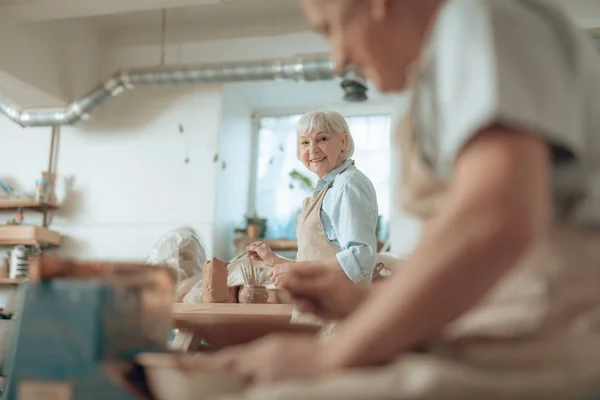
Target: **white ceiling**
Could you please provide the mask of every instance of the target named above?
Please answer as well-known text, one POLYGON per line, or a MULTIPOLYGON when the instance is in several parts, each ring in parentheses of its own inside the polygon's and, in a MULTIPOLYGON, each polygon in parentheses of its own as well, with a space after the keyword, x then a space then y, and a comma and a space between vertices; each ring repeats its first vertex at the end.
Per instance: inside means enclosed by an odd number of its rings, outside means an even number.
MULTIPOLYGON (((309 29, 299 7, 299 0, 0 0, 0 21, 27 22, 34 22, 60 20, 79 20, 110 34, 117 32, 123 32, 132 36, 155 36, 161 29, 161 9, 167 9, 167 40, 184 40, 193 33, 193 39, 203 38, 207 39, 289 33, 309 29)), ((600 28, 600 0, 563 0, 582 28, 600 28)))
POLYGON ((0 0, 0 21, 10 21, 18 23, 70 20, 84 22, 108 35, 116 34, 134 37, 156 36, 156 32, 161 32, 161 13, 165 8, 167 19, 167 41, 192 39, 212 39, 234 37, 281 34, 307 30, 308 26, 300 9, 299 0, 0 0))
POLYGON ((0 14, 2 18, 17 22, 30 22, 79 18, 158 9, 191 6, 219 6, 233 2, 244 2, 244 0, 0 0, 0 14))
MULTIPOLYGON (((167 41, 179 42, 189 40, 203 40, 251 36, 282 34, 309 30, 309 27, 300 8, 298 0, 236 0, 218 5, 208 6, 194 6, 171 8, 166 11, 166 31, 167 41)), ((148 36, 156 37, 156 33, 161 32, 161 9, 95 17, 88 19, 106 33, 117 33, 121 36, 138 37, 148 36)))

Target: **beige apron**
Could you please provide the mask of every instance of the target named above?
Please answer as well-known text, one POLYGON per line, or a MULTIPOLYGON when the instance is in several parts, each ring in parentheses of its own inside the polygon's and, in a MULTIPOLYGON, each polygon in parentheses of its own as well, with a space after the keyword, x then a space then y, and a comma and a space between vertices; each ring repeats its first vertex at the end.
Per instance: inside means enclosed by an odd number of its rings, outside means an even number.
MULTIPOLYGON (((402 354, 396 362, 383 367, 355 371, 333 378, 305 383, 287 383, 245 394, 247 399, 329 400, 336 399, 404 399, 551 400, 587 400, 600 395, 600 237, 597 233, 573 226, 556 225, 529 250, 512 270, 479 305, 447 328, 425 353, 402 354)), ((412 110, 397 127, 394 146, 400 154, 402 188, 401 196, 405 209, 425 220, 434 215, 443 203, 446 187, 422 161, 411 122, 412 110)))
MULTIPOLYGON (((311 261, 333 257, 341 250, 331 242, 324 231, 320 215, 323 201, 329 188, 325 189, 309 198, 304 199, 302 210, 298 223, 296 232, 298 247, 296 261, 311 261)), ((292 316, 292 323, 316 324, 326 326, 327 322, 312 314, 300 313, 295 307, 292 316)), ((328 330, 332 329, 329 326, 328 330)))

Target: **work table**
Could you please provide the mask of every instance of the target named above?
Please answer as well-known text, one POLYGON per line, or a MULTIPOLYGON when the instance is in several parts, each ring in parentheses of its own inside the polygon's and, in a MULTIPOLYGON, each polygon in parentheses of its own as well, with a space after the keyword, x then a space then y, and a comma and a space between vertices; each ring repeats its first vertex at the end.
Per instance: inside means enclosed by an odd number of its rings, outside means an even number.
POLYGON ((234 345, 246 343, 272 333, 279 333, 288 332, 316 334, 320 327, 316 325, 290 324, 293 306, 288 304, 226 304, 220 303, 196 304, 174 303, 173 312, 174 327, 180 330, 177 334, 172 347, 184 351, 197 348, 200 340, 204 339, 214 350, 234 345))
POLYGON ((290 322, 293 306, 289 304, 232 304, 220 303, 198 304, 175 303, 173 307, 173 317, 177 325, 186 321, 198 324, 199 323, 205 324, 218 323, 230 320, 234 317, 236 320, 243 319, 254 320, 258 319, 263 320, 270 320, 280 322, 290 322))

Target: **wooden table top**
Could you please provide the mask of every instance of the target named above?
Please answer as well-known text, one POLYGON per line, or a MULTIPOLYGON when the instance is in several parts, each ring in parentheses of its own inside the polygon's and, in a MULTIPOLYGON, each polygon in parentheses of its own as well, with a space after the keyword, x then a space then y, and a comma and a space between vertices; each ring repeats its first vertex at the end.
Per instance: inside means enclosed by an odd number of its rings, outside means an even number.
POLYGON ((175 303, 173 307, 173 317, 177 325, 184 324, 187 322, 198 324, 206 324, 245 320, 250 321, 254 321, 263 320, 268 321, 289 322, 291 318, 293 306, 288 304, 230 304, 220 303, 198 304, 175 303))
POLYGON ((290 324, 293 306, 286 304, 271 305, 267 304, 190 304, 176 303, 173 307, 173 316, 175 327, 196 337, 203 338, 214 349, 220 349, 225 347, 247 343, 269 334, 277 333, 316 334, 320 329, 320 325, 290 324))

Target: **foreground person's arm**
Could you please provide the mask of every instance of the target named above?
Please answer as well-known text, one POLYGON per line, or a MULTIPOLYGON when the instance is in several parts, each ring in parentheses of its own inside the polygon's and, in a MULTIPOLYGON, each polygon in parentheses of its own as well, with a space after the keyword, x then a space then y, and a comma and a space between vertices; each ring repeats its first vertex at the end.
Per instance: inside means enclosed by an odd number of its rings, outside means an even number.
POLYGON ((369 286, 354 284, 341 269, 337 270, 320 265, 306 265, 300 268, 292 267, 289 272, 278 279, 279 287, 287 291, 293 298, 296 305, 301 312, 312 313, 322 318, 330 320, 340 320, 345 318, 357 309, 367 296, 381 284, 374 284, 369 286))
POLYGON ((462 152, 455 166, 453 182, 445 208, 425 225, 421 243, 401 273, 395 275, 367 298, 353 315, 348 318, 328 343, 329 362, 334 370, 386 361, 400 352, 408 350, 437 335, 448 324, 473 307, 508 270, 537 235, 546 230, 551 219, 550 166, 549 152, 543 140, 530 135, 513 133, 499 128, 478 135, 462 152))
POLYGON ((316 268, 323 268, 344 276, 349 279, 339 262, 337 256, 330 257, 313 261, 289 261, 276 264, 269 272, 269 275, 272 281, 278 288, 282 288, 292 269, 297 270, 307 269, 305 270, 310 271, 316 268))

